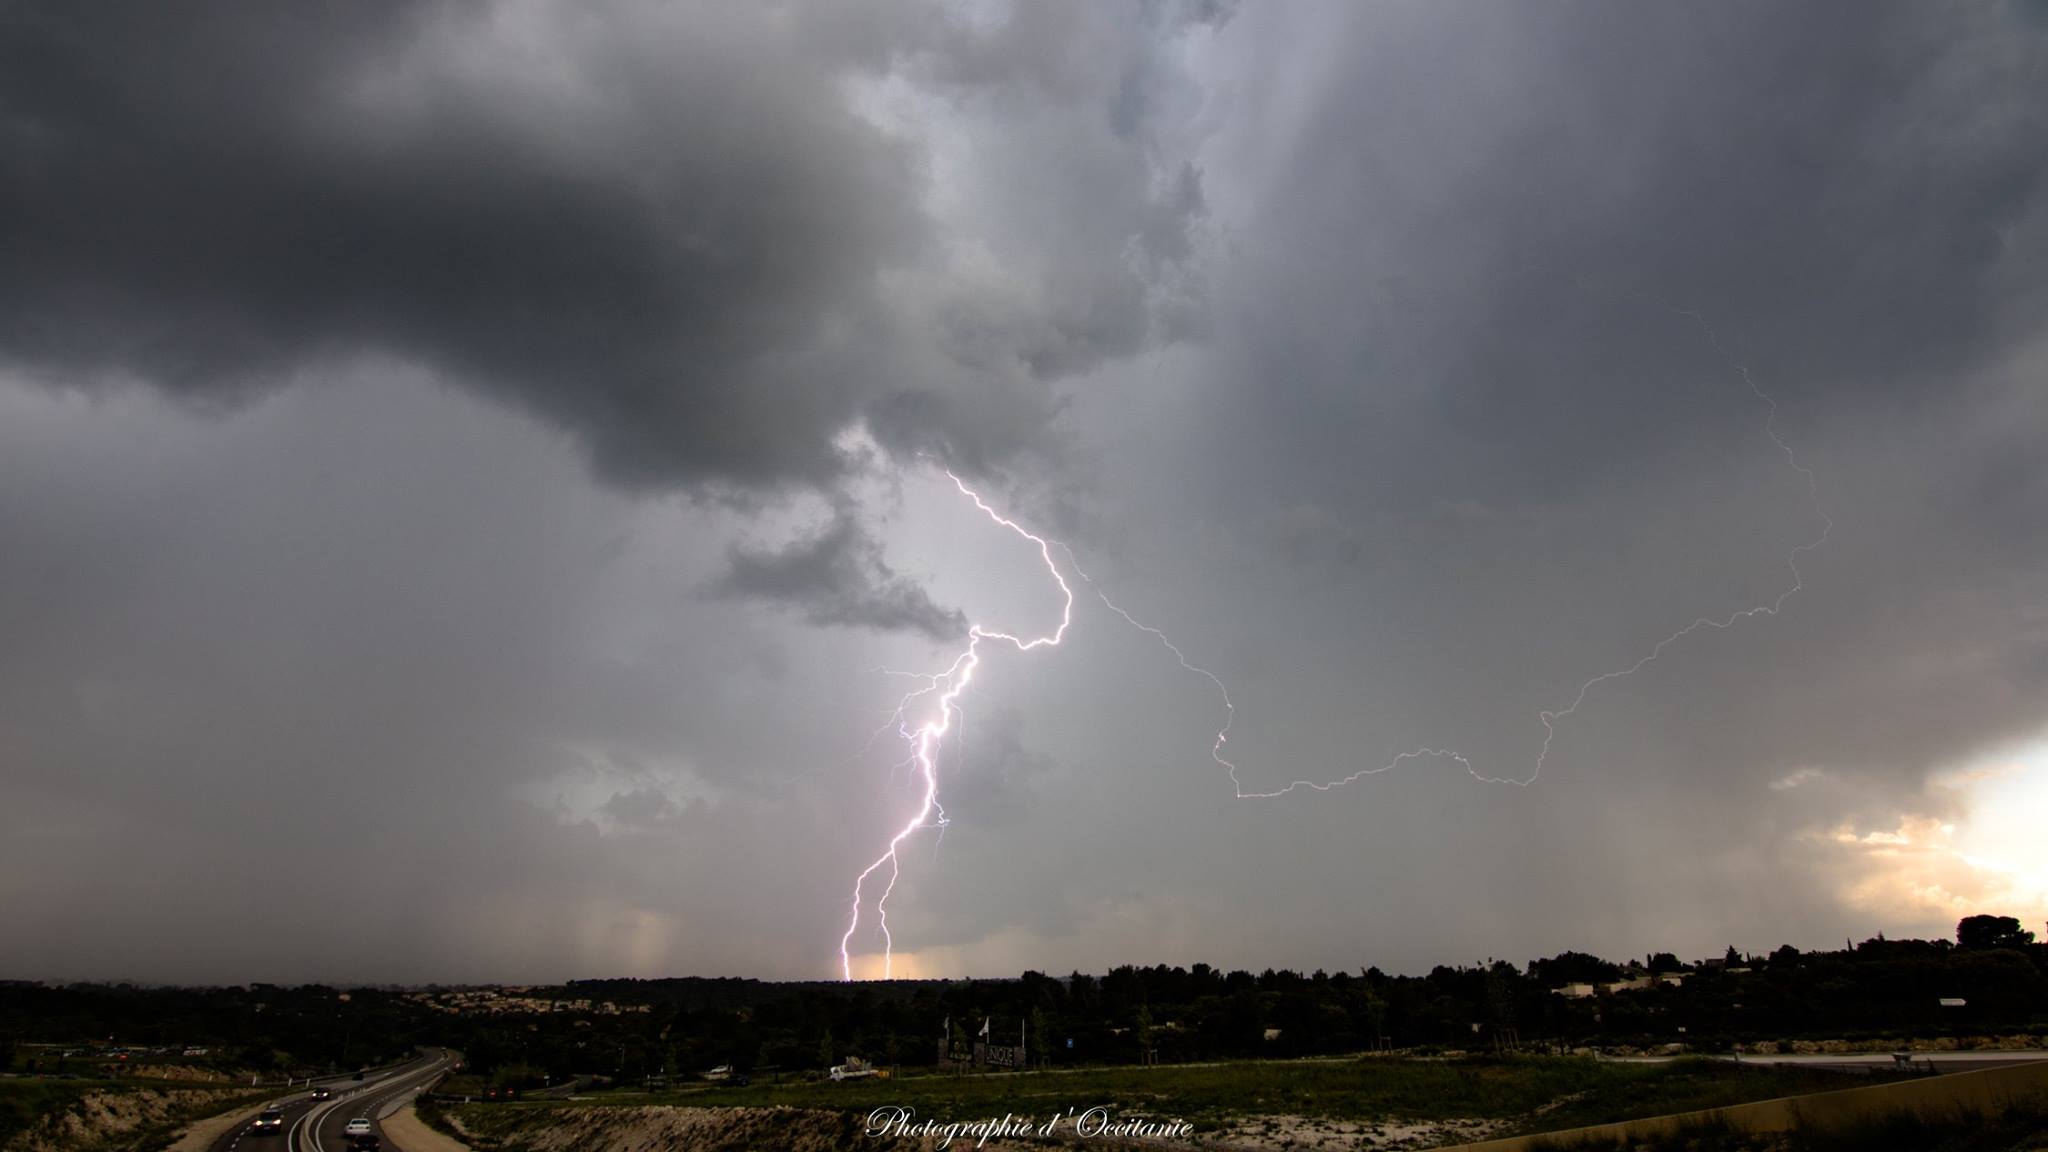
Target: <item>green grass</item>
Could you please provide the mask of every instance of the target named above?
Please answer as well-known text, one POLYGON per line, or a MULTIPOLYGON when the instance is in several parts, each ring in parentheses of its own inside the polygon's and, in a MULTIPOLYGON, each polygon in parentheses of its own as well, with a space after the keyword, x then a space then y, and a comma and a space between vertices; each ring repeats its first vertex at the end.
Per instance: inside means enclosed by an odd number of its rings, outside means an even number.
MULTIPOLYGON (((1653 1075, 1616 1077, 1585 1098, 1569 1100, 1517 1126, 1519 1132, 1542 1132, 1719 1107, 1733 1104, 1871 1085, 1881 1080, 1824 1070, 1789 1066, 1748 1066, 1708 1059, 1684 1059, 1665 1064, 1621 1066, 1654 1069, 1653 1075)), ((1891 1079, 1889 1071, 1871 1074, 1891 1079)))
MULTIPOLYGON (((1101 1105, 1120 1113, 1145 1113, 1188 1120, 1205 1129, 1247 1115, 1296 1115, 1352 1120, 1515 1119, 1522 1130, 1546 1130, 1854 1086, 1838 1074, 1803 1069, 1747 1067, 1701 1059, 1660 1064, 1611 1063, 1569 1056, 1424 1060, 1379 1058, 1090 1069, 1062 1072, 962 1077, 938 1075, 693 1090, 613 1098, 609 1103, 702 1106, 787 1106, 864 1113, 883 1105, 903 1105, 934 1117, 1034 1115, 1101 1105)), ((562 1105, 473 1105, 462 1113, 485 1123, 492 1111, 562 1105)), ((605 1097, 584 1106, 603 1106, 605 1097)))

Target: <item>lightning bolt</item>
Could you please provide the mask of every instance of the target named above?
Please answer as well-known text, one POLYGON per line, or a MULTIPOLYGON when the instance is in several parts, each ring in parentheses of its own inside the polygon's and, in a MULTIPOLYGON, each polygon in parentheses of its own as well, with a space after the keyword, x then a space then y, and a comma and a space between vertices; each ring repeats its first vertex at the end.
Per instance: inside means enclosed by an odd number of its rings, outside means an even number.
POLYGON ((1527 777, 1493 776, 1480 771, 1467 757, 1447 748, 1422 747, 1402 753, 1384 763, 1326 781, 1298 779, 1271 791, 1246 791, 1232 762, 1222 754, 1236 713, 1226 686, 1214 672, 1193 663, 1163 631, 1142 622, 1110 600, 1097 583, 1075 563, 1075 572, 1094 590, 1104 605, 1137 629, 1152 636, 1173 655, 1183 669, 1208 679, 1221 695, 1226 717, 1211 746, 1211 758, 1226 770, 1238 799, 1273 799, 1303 788, 1325 792, 1370 776, 1382 774, 1414 759, 1453 760, 1477 781, 1525 787, 1539 779, 1557 733, 1557 724, 1578 712, 1596 686, 1633 675, 1662 656, 1668 648, 1700 630, 1727 630, 1740 622, 1761 616, 1777 617, 1787 600, 1805 588, 1799 558, 1825 545, 1835 525, 1822 506, 1817 476, 1799 458, 1777 430, 1778 402, 1761 387, 1750 368, 1729 350, 1701 312, 1663 305, 1669 311, 1692 322, 1767 409, 1763 430, 1794 472, 1804 480, 1813 513, 1820 522, 1820 531, 1811 539, 1792 548, 1786 557, 1791 583, 1772 600, 1735 611, 1723 618, 1699 617, 1661 639, 1632 663, 1594 676, 1580 684, 1569 706, 1558 710, 1540 710, 1536 715, 1546 732, 1537 756, 1527 777))
POLYGON ((894 720, 903 736, 912 743, 915 768, 923 783, 921 807, 890 840, 883 852, 855 878, 849 923, 840 944, 843 980, 852 980, 850 945, 860 923, 864 889, 870 877, 887 865, 887 882, 874 902, 877 924, 884 941, 884 979, 893 972, 893 940, 887 925, 886 905, 900 875, 900 850, 906 840, 923 828, 938 827, 942 834, 947 821, 938 799, 938 751, 959 715, 958 702, 980 666, 984 641, 1004 643, 1023 653, 1060 644, 1071 623, 1075 596, 1053 557, 1052 543, 997 511, 949 469, 946 477, 992 521, 1035 545, 1063 600, 1058 626, 1049 634, 1028 638, 975 624, 970 627, 967 646, 944 672, 933 674, 910 674, 927 680, 926 687, 911 692, 900 700, 894 720), (913 730, 903 718, 915 701, 937 692, 933 714, 913 730))
MULTIPOLYGON (((1799 560, 1828 542, 1835 524, 1821 504, 1818 479, 1777 431, 1778 404, 1756 379, 1750 368, 1729 350, 1701 312, 1664 306, 1693 323, 1766 408, 1763 432, 1805 483, 1812 510, 1822 527, 1814 537, 1790 549, 1786 559, 1791 583, 1774 598, 1720 617, 1701 616, 1659 640, 1634 661, 1582 681, 1567 707, 1535 713, 1546 735, 1526 777, 1488 775, 1453 749, 1424 746, 1399 754, 1387 762, 1329 780, 1298 779, 1270 791, 1246 791, 1235 764, 1224 755, 1236 710, 1226 685, 1214 672, 1194 663, 1171 637, 1115 603, 1081 566, 1072 548, 1059 544, 1076 576, 1088 585, 1107 609, 1161 644, 1185 671, 1207 679, 1222 699, 1225 720, 1211 744, 1211 759, 1225 770, 1237 799, 1274 799, 1304 788, 1324 793, 1417 759, 1452 760, 1479 782, 1527 787, 1540 778, 1561 723, 1577 713, 1597 686, 1636 674, 1690 635, 1703 630, 1725 630, 1758 616, 1777 617, 1787 600, 1806 588, 1799 560)), ((854 881, 850 920, 840 944, 843 979, 852 980, 850 945, 859 926, 866 882, 886 865, 888 881, 873 904, 884 945, 884 979, 893 972, 893 941, 887 925, 886 904, 900 875, 900 848, 915 832, 936 826, 942 837, 947 820, 938 799, 938 751, 960 714, 958 703, 981 664, 983 641, 1002 641, 1022 653, 1060 644, 1073 620, 1074 593, 1053 556, 1053 543, 998 512, 950 470, 944 474, 990 520, 1034 545, 1063 598, 1059 624, 1051 633, 1029 639, 973 624, 966 647, 941 673, 890 673, 924 680, 924 686, 904 695, 883 731, 892 726, 913 746, 910 762, 923 783, 921 806, 854 881), (913 729, 906 718, 913 704, 936 693, 932 715, 913 729)))

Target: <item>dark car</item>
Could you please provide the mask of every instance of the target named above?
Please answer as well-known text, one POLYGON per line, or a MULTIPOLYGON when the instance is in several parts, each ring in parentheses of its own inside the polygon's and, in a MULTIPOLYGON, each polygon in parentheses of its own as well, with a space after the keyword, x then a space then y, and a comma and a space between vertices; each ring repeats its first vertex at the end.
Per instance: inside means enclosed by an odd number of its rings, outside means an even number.
POLYGON ((280 1109, 273 1107, 264 1110, 252 1124, 249 1130, 250 1135, 263 1135, 279 1133, 283 1128, 283 1115, 280 1109))
POLYGON ((380 1152, 381 1146, 380 1136, 373 1134, 365 1133, 353 1137, 349 1147, 352 1152, 380 1152))
POLYGON ((331 1089, 322 1087, 313 1089, 310 1095, 310 1099, 317 1101, 323 1101, 331 1099, 333 1096, 331 1089))

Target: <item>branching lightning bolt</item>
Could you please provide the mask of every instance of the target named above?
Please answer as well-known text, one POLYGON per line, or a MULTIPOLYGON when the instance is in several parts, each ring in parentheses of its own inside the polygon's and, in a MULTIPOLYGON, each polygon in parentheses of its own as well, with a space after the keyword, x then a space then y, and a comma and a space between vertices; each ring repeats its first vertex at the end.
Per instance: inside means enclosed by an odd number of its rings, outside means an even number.
POLYGON ((1557 723, 1575 714, 1597 685, 1632 675, 1660 657, 1671 646, 1701 629, 1726 630, 1739 622, 1759 616, 1777 616, 1787 600, 1805 588, 1799 558, 1827 543, 1835 526, 1820 501, 1818 479, 1776 430, 1778 404, 1758 383, 1749 367, 1731 353, 1700 311, 1666 308, 1694 323, 1766 408, 1765 434, 1807 486, 1811 507, 1821 526, 1815 537, 1790 549, 1786 560, 1792 583, 1771 601, 1739 610, 1723 618, 1700 617, 1662 639, 1631 664, 1596 675, 1580 684, 1568 707, 1536 713, 1546 732, 1532 769, 1526 777, 1495 776, 1482 773, 1469 759, 1453 750, 1426 746, 1405 752, 1384 763, 1328 781, 1298 779, 1271 791, 1245 791, 1234 764, 1222 755, 1235 714, 1227 688, 1216 674, 1189 661, 1183 651, 1163 631, 1145 624, 1108 599, 1098 584, 1076 565, 1076 573, 1093 588, 1106 607, 1138 629, 1155 637, 1187 671, 1203 676, 1217 688, 1225 707, 1225 721, 1212 743, 1211 757, 1226 770, 1239 799, 1271 799, 1305 788, 1326 792, 1369 776, 1382 774, 1414 759, 1442 759, 1454 761, 1479 782, 1527 787, 1540 777, 1555 738, 1557 723))
MULTIPOLYGON (((1226 771, 1237 799, 1273 799, 1304 788, 1324 793, 1369 776, 1380 775, 1415 759, 1453 760, 1478 782, 1526 787, 1540 778, 1556 736, 1558 723, 1576 714, 1597 686, 1633 675, 1661 657, 1673 645, 1700 630, 1725 630, 1756 616, 1777 617, 1787 600, 1805 588, 1800 558, 1827 543, 1835 525, 1821 504, 1818 479, 1777 431, 1778 403, 1761 386, 1747 365, 1732 354, 1701 312, 1665 307, 1692 322, 1767 409, 1763 430, 1790 468, 1805 481, 1812 509, 1821 526, 1816 536, 1790 549, 1786 561, 1792 580, 1776 597, 1718 618, 1701 616, 1659 640, 1633 662, 1582 681, 1568 706, 1535 714, 1546 734, 1527 777, 1487 775, 1453 749, 1424 746, 1399 754, 1387 762, 1329 780, 1298 779, 1269 791, 1246 791, 1235 764, 1223 755, 1236 712, 1226 684, 1213 672, 1197 664, 1162 630, 1141 621, 1109 598, 1098 583, 1082 569, 1072 549, 1061 543, 1075 574, 1089 585, 1107 609, 1160 643, 1185 670, 1209 680, 1219 694, 1226 714, 1211 746, 1211 759, 1226 771)), ((995 510, 953 472, 945 472, 956 488, 992 521, 1035 545, 1062 598, 1060 622, 1050 634, 1027 639, 976 624, 970 628, 967 646, 943 673, 891 673, 923 680, 925 685, 906 694, 878 735, 892 727, 913 746, 909 762, 922 782, 922 801, 916 813, 888 842, 884 851, 855 878, 850 920, 840 945, 843 978, 852 980, 851 942, 859 927, 865 884, 886 865, 888 880, 873 905, 884 944, 884 978, 893 974, 893 941, 887 925, 886 904, 900 875, 900 850, 907 839, 924 828, 946 828, 945 811, 938 801, 938 752, 960 715, 958 704, 980 665, 983 641, 1005 642, 1023 653, 1060 644, 1073 620, 1074 593, 1053 557, 1053 544, 995 510), (905 717, 914 704, 936 694, 932 716, 913 729, 905 717)))
POLYGON ((1053 557, 1051 543, 998 512, 950 470, 945 474, 989 519, 1034 544, 1063 598, 1059 624, 1051 633, 1027 639, 977 624, 970 627, 967 646, 944 672, 927 676, 927 686, 907 694, 899 703, 895 719, 901 733, 912 743, 914 763, 923 783, 922 802, 914 816, 896 833, 880 856, 855 878, 850 920, 840 944, 843 979, 852 980, 851 941, 859 926, 864 887, 870 876, 887 865, 889 879, 875 902, 876 920, 884 942, 884 979, 893 972, 893 942, 886 919, 886 904, 900 875, 900 850, 906 840, 922 828, 939 827, 942 835, 947 820, 938 799, 938 749, 959 715, 958 703, 980 665, 983 641, 1006 642, 1021 653, 1058 645, 1071 625, 1074 595, 1053 557), (902 718, 914 702, 937 691, 935 714, 913 730, 902 718))

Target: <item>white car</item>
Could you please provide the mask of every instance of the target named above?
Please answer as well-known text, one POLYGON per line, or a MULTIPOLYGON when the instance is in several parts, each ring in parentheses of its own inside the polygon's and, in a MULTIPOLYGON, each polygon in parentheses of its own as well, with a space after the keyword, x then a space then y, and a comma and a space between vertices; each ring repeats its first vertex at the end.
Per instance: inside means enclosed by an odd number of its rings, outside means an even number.
POLYGON ((352 1137, 371 1133, 371 1124, 368 1119, 359 1117, 348 1121, 345 1130, 345 1135, 352 1137))

